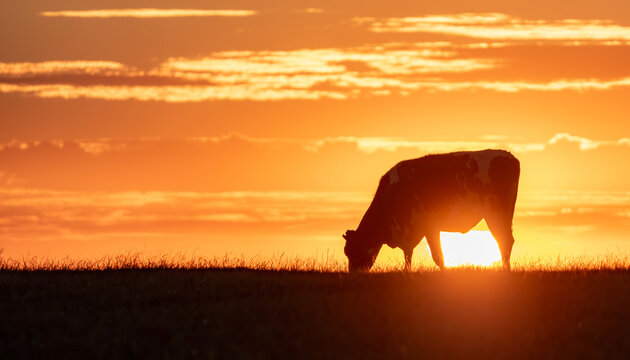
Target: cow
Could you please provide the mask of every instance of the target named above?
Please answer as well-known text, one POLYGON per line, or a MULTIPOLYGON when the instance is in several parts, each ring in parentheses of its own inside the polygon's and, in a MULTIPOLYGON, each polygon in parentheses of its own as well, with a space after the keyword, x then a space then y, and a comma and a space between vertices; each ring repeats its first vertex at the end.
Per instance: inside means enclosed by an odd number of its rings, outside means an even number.
POLYGON ((372 267, 383 244, 403 250, 406 269, 410 269, 414 248, 426 237, 433 260, 440 269, 445 269, 440 239, 440 231, 467 233, 483 218, 498 244, 504 269, 510 271, 510 257, 514 241, 512 223, 520 173, 520 162, 509 151, 490 149, 478 151, 467 151, 427 155, 419 158, 401 161, 382 176, 373 199, 356 230, 349 230, 342 236, 346 240, 344 250, 348 259, 350 272, 367 271, 372 267))

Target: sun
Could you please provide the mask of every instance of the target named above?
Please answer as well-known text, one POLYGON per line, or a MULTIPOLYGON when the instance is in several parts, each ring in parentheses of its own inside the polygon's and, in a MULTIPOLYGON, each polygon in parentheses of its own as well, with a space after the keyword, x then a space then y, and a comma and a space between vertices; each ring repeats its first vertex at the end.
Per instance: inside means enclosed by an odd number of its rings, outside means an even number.
POLYGON ((463 234, 459 233, 441 232, 441 242, 444 258, 445 266, 450 267, 468 265, 489 266, 501 260, 500 252, 497 243, 489 231, 473 230, 463 234))

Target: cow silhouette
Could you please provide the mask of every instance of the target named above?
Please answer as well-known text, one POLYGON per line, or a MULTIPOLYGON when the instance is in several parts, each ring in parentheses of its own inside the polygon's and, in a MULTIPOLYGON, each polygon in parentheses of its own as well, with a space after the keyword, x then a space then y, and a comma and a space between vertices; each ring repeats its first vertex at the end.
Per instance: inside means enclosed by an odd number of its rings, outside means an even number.
POLYGON ((348 230, 343 236, 346 240, 344 251, 348 258, 350 271, 367 271, 372 267, 381 248, 385 244, 393 248, 401 248, 404 253, 406 270, 410 268, 414 248, 426 237, 434 262, 443 270, 444 264, 439 231, 467 233, 484 218, 500 249, 504 269, 510 270, 510 257, 513 245, 512 223, 520 173, 520 163, 509 151, 489 149, 480 151, 471 151, 429 155, 419 158, 401 161, 382 176, 374 197, 356 230, 348 230))

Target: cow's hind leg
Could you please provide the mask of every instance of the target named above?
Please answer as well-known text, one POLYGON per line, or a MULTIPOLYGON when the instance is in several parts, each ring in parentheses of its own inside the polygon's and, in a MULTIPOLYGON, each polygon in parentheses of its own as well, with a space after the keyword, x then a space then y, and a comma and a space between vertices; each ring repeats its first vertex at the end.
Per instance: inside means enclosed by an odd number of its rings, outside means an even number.
POLYGON ((433 260, 440 269, 444 270, 444 263, 443 254, 441 246, 440 233, 439 231, 426 235, 427 240, 433 260))
POLYGON ((511 267, 510 264, 510 259, 513 245, 515 241, 513 237, 511 219, 510 221, 500 220, 486 219, 486 222, 490 231, 497 242, 501 254, 503 266, 504 269, 509 271, 511 267))

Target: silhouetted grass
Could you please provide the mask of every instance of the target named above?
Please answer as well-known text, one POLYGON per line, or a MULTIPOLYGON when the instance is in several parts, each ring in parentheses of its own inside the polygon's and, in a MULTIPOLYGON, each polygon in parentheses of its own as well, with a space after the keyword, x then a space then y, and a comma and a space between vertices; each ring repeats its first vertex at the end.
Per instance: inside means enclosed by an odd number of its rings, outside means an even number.
POLYGON ((342 261, 329 257, 289 257, 282 254, 270 257, 258 257, 232 256, 228 255, 210 258, 190 256, 182 254, 155 256, 147 255, 140 252, 129 252, 129 253, 107 256, 93 260, 65 258, 56 258, 34 257, 18 259, 6 258, 0 258, 0 271, 87 271, 110 270, 196 270, 229 269, 267 270, 288 271, 338 272, 344 271, 347 265, 342 261))
MULTIPOLYGON (((304 271, 326 273, 347 272, 347 260, 326 255, 306 257, 288 256, 284 254, 268 257, 257 256, 251 257, 229 255, 213 257, 203 257, 180 254, 153 256, 138 252, 129 252, 122 254, 105 256, 99 259, 85 259, 34 257, 17 259, 0 257, 0 271, 86 271, 109 270, 191 270, 238 269, 280 271, 304 271)), ((630 270, 630 256, 610 254, 603 256, 579 256, 573 257, 563 256, 555 258, 531 258, 512 260, 512 271, 576 271, 599 270, 630 270)), ((497 262, 494 266, 485 266, 467 265, 448 268, 448 271, 502 271, 501 263, 497 262)), ((400 259, 391 264, 377 264, 372 268, 371 273, 403 271, 403 263, 400 259)), ((422 261, 415 261, 412 267, 412 272, 440 271, 429 258, 422 261)))
POLYGON ((128 254, 92 261, 33 259, 19 261, 0 259, 0 353, 3 358, 282 358, 502 358, 607 358, 626 358, 630 351, 630 269, 625 258, 608 257, 600 262, 566 258, 546 262, 516 263, 514 272, 503 272, 497 268, 463 267, 441 272, 428 265, 416 264, 415 271, 407 273, 383 266, 368 274, 347 274, 344 261, 324 258, 299 259, 282 256, 256 259, 224 257, 205 259, 182 256, 150 257, 139 254, 128 254))

